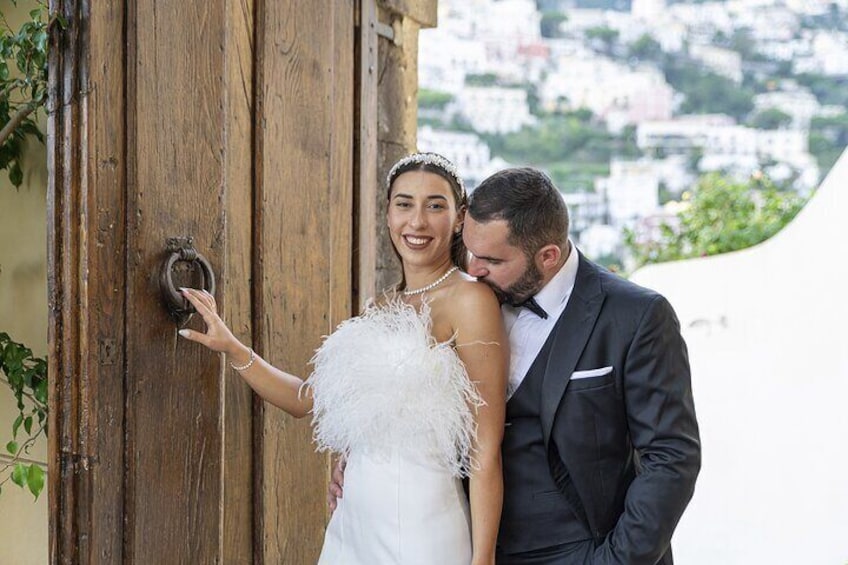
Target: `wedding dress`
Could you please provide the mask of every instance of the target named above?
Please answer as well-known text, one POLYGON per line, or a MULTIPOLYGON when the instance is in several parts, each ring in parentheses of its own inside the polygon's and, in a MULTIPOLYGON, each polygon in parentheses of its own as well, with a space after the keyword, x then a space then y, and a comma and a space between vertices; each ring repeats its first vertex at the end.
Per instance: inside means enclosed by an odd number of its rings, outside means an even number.
POLYGON ((313 359, 314 371, 305 384, 314 396, 313 416, 314 436, 319 450, 331 450, 347 457, 343 495, 328 525, 319 565, 377 565, 388 564, 467 565, 471 562, 470 509, 460 481, 473 464, 472 446, 475 430, 473 411, 482 403, 451 343, 437 343, 430 333, 431 322, 426 304, 420 312, 397 300, 382 306, 369 306, 364 314, 344 322, 325 340, 313 359))

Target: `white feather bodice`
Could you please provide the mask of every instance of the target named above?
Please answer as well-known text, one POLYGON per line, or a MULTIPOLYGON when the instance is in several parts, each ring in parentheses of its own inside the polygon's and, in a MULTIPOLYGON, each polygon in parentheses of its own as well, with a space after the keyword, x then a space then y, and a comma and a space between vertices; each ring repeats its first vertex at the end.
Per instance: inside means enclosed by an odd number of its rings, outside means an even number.
POLYGON ((474 411, 483 403, 450 341, 439 344, 431 335, 431 319, 426 304, 420 312, 399 300, 382 306, 369 305, 363 314, 345 321, 325 340, 312 359, 314 371, 305 384, 314 397, 313 412, 314 438, 319 449, 345 454, 360 450, 378 454, 397 449, 430 454, 455 475, 466 475, 473 464, 471 455, 475 431, 474 411))

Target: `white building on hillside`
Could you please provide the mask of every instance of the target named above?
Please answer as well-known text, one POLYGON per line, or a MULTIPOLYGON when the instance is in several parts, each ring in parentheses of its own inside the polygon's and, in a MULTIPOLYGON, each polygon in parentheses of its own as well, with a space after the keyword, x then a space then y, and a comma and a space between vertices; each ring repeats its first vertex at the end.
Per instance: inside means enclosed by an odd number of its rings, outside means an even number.
POLYGON ((808 150, 808 139, 806 130, 760 130, 737 125, 726 115, 699 116, 687 116, 663 122, 644 122, 637 126, 637 146, 644 151, 660 151, 667 154, 685 154, 697 149, 703 154, 697 167, 702 171, 725 170, 742 177, 749 175, 772 162, 786 165, 797 171, 796 189, 811 189, 817 181, 819 173, 817 164, 808 150))
POLYGON ((736 23, 736 27, 749 29, 754 40, 758 42, 771 41, 784 42, 792 40, 799 28, 800 23, 798 14, 784 6, 778 5, 773 0, 769 0, 759 5, 753 5, 747 2, 728 3, 734 8, 733 13, 736 23))
POLYGON ((572 236, 580 237, 583 232, 594 225, 603 224, 607 224, 608 220, 608 209, 606 200, 604 194, 596 190, 591 192, 579 192, 563 193, 563 197, 569 210, 569 216, 570 224, 569 231, 572 236))
POLYGON ((482 74, 488 70, 488 63, 484 44, 476 40, 456 37, 437 27, 436 29, 422 31, 419 38, 419 46, 418 75, 420 87, 455 94, 464 88, 466 74, 482 74))
POLYGON ((644 151, 660 148, 669 153, 675 153, 705 146, 706 131, 712 128, 735 126, 735 121, 732 117, 721 114, 705 114, 680 116, 672 120, 654 121, 648 121, 641 123, 637 126, 637 146, 644 151))
POLYGON ((594 259, 619 253, 622 243, 622 233, 620 229, 604 224, 593 224, 580 233, 579 238, 574 242, 580 250, 589 257, 594 259))
POLYGON ((807 88, 788 91, 782 90, 758 94, 753 98, 755 111, 760 112, 771 109, 777 109, 792 117, 792 127, 796 129, 808 129, 811 121, 819 112, 821 107, 814 95, 807 88))
POLYGON ((781 61, 792 61, 796 59, 808 58, 812 56, 812 47, 810 41, 803 39, 798 39, 787 41, 768 41, 758 43, 757 48, 759 53, 769 58, 781 61))
POLYGON ((644 67, 635 70, 604 57, 580 55, 562 56, 557 60, 556 69, 549 73, 539 90, 540 101, 543 107, 550 111, 557 109, 564 110, 589 109, 594 114, 606 120, 611 131, 620 131, 624 126, 648 120, 665 120, 672 116, 674 92, 660 71, 651 67, 644 67))
POLYGON ((636 18, 646 21, 654 21, 661 17, 666 12, 667 6, 666 0, 632 0, 631 5, 631 15, 636 18))
POLYGON ((668 13, 670 17, 686 26, 690 32, 711 32, 720 31, 729 36, 735 28, 735 23, 724 2, 706 2, 702 3, 678 3, 668 6, 668 13))
POLYGON ((532 125, 536 120, 529 111, 527 92, 520 88, 490 87, 466 87, 456 96, 457 108, 460 115, 464 117, 475 131, 486 133, 511 133, 519 130, 526 125, 532 125))
POLYGON ((725 77, 738 84, 742 82, 743 77, 742 68, 742 60, 741 55, 737 52, 729 49, 708 45, 692 44, 689 49, 689 54, 708 68, 717 74, 725 77))
POLYGON ((541 31, 540 27, 541 17, 533 0, 439 0, 439 27, 444 26, 445 32, 458 37, 482 41, 486 46, 488 55, 493 58, 512 57, 519 46, 538 42, 541 38, 541 31))
POLYGON ((646 68, 628 73, 621 77, 615 85, 609 85, 612 102, 608 108, 599 115, 606 120, 609 130, 618 134, 625 126, 632 125, 651 120, 663 120, 671 118, 673 112, 675 91, 666 81, 662 73, 656 69, 646 68))
POLYGON ((491 174, 508 166, 506 162, 499 158, 492 159, 489 147, 475 133, 437 130, 429 126, 424 126, 418 129, 418 150, 435 152, 443 155, 457 165, 460 173, 468 188, 474 187, 491 174))
POLYGON ((818 70, 825 75, 836 76, 843 76, 848 75, 848 33, 832 31, 834 32, 819 31, 816 35, 813 41, 813 45, 814 56, 819 63, 818 70))
POLYGON ((623 227, 641 217, 650 215, 656 212, 659 207, 659 180, 651 164, 644 161, 629 161, 613 160, 610 165, 610 176, 596 179, 595 184, 596 192, 603 195, 607 206, 609 222, 612 226, 623 227))
POLYGON ((488 2, 483 11, 475 11, 472 16, 476 22, 476 33, 479 38, 490 44, 514 45, 515 46, 538 42, 541 38, 541 13, 537 10, 535 0, 500 0, 488 2))

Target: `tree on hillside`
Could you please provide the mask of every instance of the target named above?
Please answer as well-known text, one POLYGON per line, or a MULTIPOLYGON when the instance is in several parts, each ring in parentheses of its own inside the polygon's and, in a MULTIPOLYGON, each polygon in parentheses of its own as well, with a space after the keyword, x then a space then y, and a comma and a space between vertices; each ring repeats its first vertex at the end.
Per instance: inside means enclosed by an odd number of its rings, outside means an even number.
POLYGON ((611 136, 606 130, 583 120, 585 112, 548 115, 541 118, 538 124, 531 127, 527 126, 517 132, 504 135, 488 136, 486 139, 493 153, 511 162, 522 162, 530 164, 539 164, 558 161, 576 157, 586 160, 607 162, 611 154, 611 136))
POLYGON ((661 46, 650 34, 644 33, 637 40, 630 45, 628 52, 629 57, 645 61, 657 61, 661 60, 663 53, 661 46))
POLYGON ((812 118, 809 139, 809 151, 816 159, 822 175, 826 175, 841 155, 848 145, 848 112, 832 117, 822 117, 812 118))
POLYGON ((669 57, 664 57, 663 70, 667 80, 674 89, 684 94, 685 100, 680 109, 684 113, 702 114, 707 113, 721 113, 729 115, 742 122, 754 106, 752 101, 754 94, 753 90, 747 87, 738 85, 729 79, 713 72, 702 69, 697 62, 681 57, 669 57))
POLYGON ((449 93, 433 90, 425 89, 421 88, 418 93, 418 105, 420 108, 431 109, 443 109, 453 100, 453 96, 449 93))
POLYGON ((801 85, 808 87, 816 97, 820 104, 827 105, 837 105, 848 107, 848 76, 829 76, 812 73, 800 73, 793 78, 801 85))
POLYGON ((664 222, 659 226, 658 237, 648 239, 633 230, 625 230, 625 244, 638 266, 646 264, 713 255, 747 248, 762 242, 779 232, 800 210, 806 201, 794 192, 778 190, 774 184, 766 178, 753 179, 747 183, 735 182, 716 173, 712 173, 701 178, 697 186, 686 199, 687 206, 676 215, 675 222, 664 222))
POLYGON ((481 74, 466 74, 465 81, 466 86, 479 86, 483 87, 498 86, 498 76, 494 73, 483 73, 481 74))
POLYGON ((756 48, 756 42, 750 30, 746 28, 742 28, 734 31, 729 41, 729 48, 739 53, 743 60, 747 60, 756 59, 758 55, 756 48))
POLYGON ((748 123, 749 126, 756 129, 773 130, 780 129, 789 126, 792 122, 792 117, 784 112, 776 108, 769 108, 759 112, 750 119, 748 123))
POLYGON ((568 19, 566 15, 561 12, 547 11, 542 13, 542 16, 540 24, 540 32, 542 37, 547 38, 559 38, 563 35, 560 29, 561 24, 568 19))
POLYGON ((605 26, 591 27, 585 31, 585 38, 593 43, 598 42, 602 47, 602 51, 605 53, 610 54, 619 36, 619 32, 616 30, 605 26))

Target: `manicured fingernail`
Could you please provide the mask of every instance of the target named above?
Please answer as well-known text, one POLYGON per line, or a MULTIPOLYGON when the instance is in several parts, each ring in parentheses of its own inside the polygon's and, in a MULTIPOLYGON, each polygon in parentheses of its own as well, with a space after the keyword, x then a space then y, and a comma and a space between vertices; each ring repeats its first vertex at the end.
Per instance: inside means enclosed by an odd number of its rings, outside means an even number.
POLYGON ((190 332, 189 330, 183 329, 178 331, 179 335, 183 337, 188 337, 190 332))

